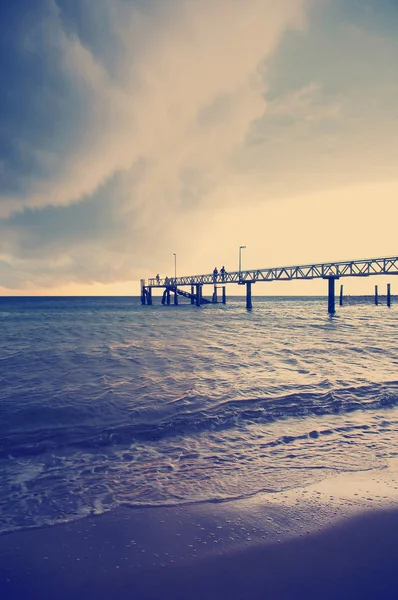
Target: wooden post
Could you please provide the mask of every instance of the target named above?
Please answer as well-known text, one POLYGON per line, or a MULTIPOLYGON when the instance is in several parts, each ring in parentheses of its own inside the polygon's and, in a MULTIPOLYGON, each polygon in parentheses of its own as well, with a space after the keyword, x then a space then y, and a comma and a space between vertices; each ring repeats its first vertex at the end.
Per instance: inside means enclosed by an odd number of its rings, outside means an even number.
POLYGON ((334 314, 335 312, 335 277, 328 277, 328 310, 329 314, 334 314))
POLYGON ((217 293, 217 287, 218 286, 214 285, 213 297, 212 298, 213 303, 217 303, 218 302, 217 293))
POLYGON ((201 306, 201 284, 196 284, 196 306, 199 307, 201 306))
POLYGON ((195 296, 194 285, 191 285, 191 305, 194 305, 195 303, 195 296))
POLYGON ((376 307, 378 304, 378 285, 375 285, 375 296, 374 300, 376 307))
POLYGON ((174 293, 174 305, 178 305, 178 301, 177 286, 175 286, 174 293))
POLYGON ((251 281, 247 281, 249 282, 246 282, 246 307, 248 310, 252 309, 252 304, 251 285, 251 281))
POLYGON ((226 288, 225 284, 222 288, 222 303, 225 304, 226 304, 226 288))
POLYGON ((341 283, 340 288, 340 294, 339 305, 342 306, 343 306, 343 286, 341 283))
POLYGON ((390 307, 391 307, 391 285, 389 282, 387 285, 387 306, 390 307))
POLYGON ((170 305, 170 290, 171 289, 167 288, 166 293, 166 297, 167 305, 170 305))
POLYGON ((152 305, 152 287, 148 287, 147 290, 147 303, 148 305, 152 305))
POLYGON ((161 304, 164 305, 165 305, 166 301, 166 297, 167 293, 166 289, 165 289, 162 296, 161 304))

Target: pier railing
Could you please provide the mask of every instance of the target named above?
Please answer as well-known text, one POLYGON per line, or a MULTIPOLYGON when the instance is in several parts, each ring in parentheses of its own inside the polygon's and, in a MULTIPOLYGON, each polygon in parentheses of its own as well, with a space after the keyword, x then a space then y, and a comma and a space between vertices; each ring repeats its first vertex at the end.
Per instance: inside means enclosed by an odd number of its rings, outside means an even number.
POLYGON ((150 278, 145 285, 152 287, 159 287, 193 285, 199 284, 203 285, 216 283, 221 284, 235 283, 239 284, 259 282, 323 278, 332 277, 336 278, 352 276, 361 277, 375 275, 398 274, 398 256, 393 257, 366 259, 294 266, 276 267, 260 269, 235 271, 216 275, 212 273, 208 274, 185 276, 165 279, 150 278))

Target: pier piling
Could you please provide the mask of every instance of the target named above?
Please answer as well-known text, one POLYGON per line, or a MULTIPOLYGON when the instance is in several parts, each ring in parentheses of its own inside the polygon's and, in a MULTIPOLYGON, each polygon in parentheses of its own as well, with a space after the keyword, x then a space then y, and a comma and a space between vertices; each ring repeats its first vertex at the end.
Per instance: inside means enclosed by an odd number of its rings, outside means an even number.
POLYGON ((167 288, 166 293, 166 299, 167 305, 170 305, 170 290, 171 289, 167 288))
POLYGON ((375 295, 374 300, 376 307, 378 304, 378 285, 375 285, 375 295))
POLYGON ((225 304, 226 304, 226 286, 223 286, 222 289, 222 303, 225 304))
POLYGON ((201 306, 201 302, 202 288, 201 284, 196 284, 196 306, 199 307, 201 306))
POLYGON ((341 283, 340 288, 340 292, 339 305, 342 306, 343 306, 343 286, 341 283))
POLYGON ((178 305, 178 298, 177 287, 175 287, 174 292, 174 305, 178 305))
POLYGON ((330 314, 334 314, 335 312, 335 281, 336 277, 328 277, 328 313, 330 314))
POLYGON ((391 307, 391 285, 389 282, 387 285, 387 306, 390 307, 391 307))
POLYGON ((194 289, 195 291, 194 285, 191 285, 191 305, 194 305, 195 303, 195 293, 194 289))
POLYGON ((247 281, 249 282, 246 282, 246 308, 249 310, 253 309, 252 308, 252 299, 251 286, 252 282, 251 281, 247 281))
POLYGON ((214 289, 212 299, 213 303, 218 303, 217 291, 217 287, 218 286, 214 285, 214 289))
POLYGON ((152 287, 148 287, 147 290, 147 303, 148 305, 152 305, 152 287))

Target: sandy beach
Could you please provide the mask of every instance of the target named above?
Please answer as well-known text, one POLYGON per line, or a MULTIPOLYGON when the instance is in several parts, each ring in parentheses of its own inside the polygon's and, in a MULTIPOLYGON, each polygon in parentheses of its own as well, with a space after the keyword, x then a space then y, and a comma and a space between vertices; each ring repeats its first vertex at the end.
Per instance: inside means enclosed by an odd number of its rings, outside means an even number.
POLYGON ((259 494, 250 499, 214 504, 200 504, 178 507, 123 509, 69 523, 3 535, 0 539, 0 596, 3 600, 25 598, 41 600, 50 599, 116 598, 120 599, 225 598, 235 599, 260 598, 396 598, 396 574, 398 527, 398 462, 391 462, 389 469, 336 476, 313 485, 278 494, 259 494))

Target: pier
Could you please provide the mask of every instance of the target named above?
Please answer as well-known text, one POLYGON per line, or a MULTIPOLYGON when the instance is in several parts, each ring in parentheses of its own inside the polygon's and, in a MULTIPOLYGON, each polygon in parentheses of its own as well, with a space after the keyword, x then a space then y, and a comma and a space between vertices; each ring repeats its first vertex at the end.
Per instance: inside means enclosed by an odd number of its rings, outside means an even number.
MULTIPOLYGON (((226 285, 231 284, 246 285, 246 307, 249 311, 252 307, 252 284, 277 281, 303 280, 322 279, 327 280, 328 298, 328 313, 335 314, 335 281, 344 277, 367 277, 375 275, 398 275, 398 256, 390 257, 322 263, 305 265, 243 270, 214 274, 195 275, 161 279, 162 278, 151 278, 147 280, 141 280, 141 302, 148 305, 152 305, 152 288, 163 288, 162 304, 170 305, 173 294, 173 304, 178 305, 178 297, 182 296, 190 299, 191 303, 199 307, 203 304, 218 303, 218 291, 221 291, 222 302, 226 304, 226 285), (203 286, 212 286, 212 300, 203 297, 203 286), (182 287, 188 287, 191 291, 185 291, 182 287)), ((391 306, 391 285, 390 282, 387 286, 387 306, 391 306)), ((343 297, 343 286, 340 286, 340 305, 342 305, 343 297)), ((378 303, 378 289, 376 285, 375 302, 378 303)))

